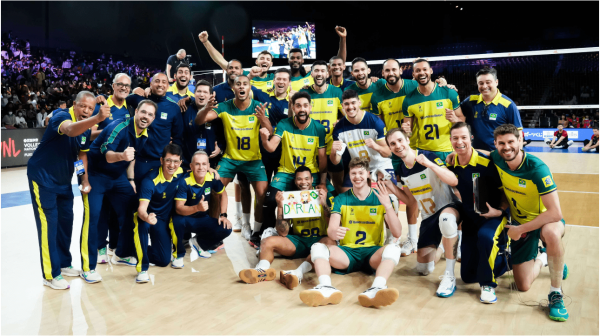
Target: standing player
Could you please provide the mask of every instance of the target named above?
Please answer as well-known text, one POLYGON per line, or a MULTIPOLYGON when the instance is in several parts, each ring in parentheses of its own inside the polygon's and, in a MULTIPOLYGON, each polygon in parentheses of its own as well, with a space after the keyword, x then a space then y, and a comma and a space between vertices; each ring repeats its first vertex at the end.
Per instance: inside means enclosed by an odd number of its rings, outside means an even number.
MULTIPOLYGON (((307 89, 303 89, 299 92, 306 92, 310 97, 309 102, 311 105, 311 118, 319 122, 324 126, 326 135, 325 143, 327 147, 325 155, 329 156, 331 152, 332 140, 332 132, 335 125, 343 113, 341 104, 342 96, 342 91, 338 88, 327 83, 328 74, 327 65, 324 61, 315 61, 312 66, 311 73, 311 78, 313 78, 314 85, 307 89)), ((340 193, 343 180, 344 166, 340 163, 334 165, 328 157, 327 170, 331 175, 335 187, 340 193)))
POLYGON ((185 249, 183 243, 184 226, 176 227, 171 217, 175 195, 178 190, 179 180, 183 175, 183 171, 180 167, 182 155, 182 150, 178 145, 170 144, 164 148, 161 160, 161 166, 158 170, 150 172, 143 181, 139 195, 139 205, 134 216, 134 237, 137 260, 136 269, 138 273, 136 283, 145 283, 149 281, 148 269, 150 263, 160 267, 166 267, 172 260, 172 267, 179 269, 184 267, 183 258, 185 254, 185 249), (148 246, 148 236, 152 240, 152 245, 148 246), (174 245, 175 251, 171 252, 174 245))
POLYGON ((340 56, 335 56, 330 59, 328 67, 329 72, 330 76, 328 83, 334 86, 339 88, 343 91, 348 87, 354 83, 354 81, 348 80, 343 78, 343 73, 345 69, 345 62, 340 56))
MULTIPOLYGON (((556 321, 566 321, 569 316, 563 302, 561 282, 568 277, 568 269, 564 261, 564 251, 562 240, 565 230, 565 222, 562 215, 557 189, 552 174, 546 164, 536 157, 520 150, 522 143, 519 131, 515 125, 508 124, 498 127, 494 132, 495 146, 498 150, 492 152, 490 157, 498 170, 505 194, 509 204, 512 220, 508 228, 507 234, 513 241, 511 245, 511 259, 515 281, 518 289, 526 292, 539 274, 542 267, 548 265, 550 270, 549 317, 556 321), (546 245, 547 254, 542 252, 538 257, 538 242, 540 238, 546 245)), ((495 209, 490 209, 491 215, 500 211, 495 209)))
POLYGON ((413 148, 432 152, 443 160, 452 152, 449 130, 452 124, 465 119, 462 113, 457 92, 447 87, 441 87, 430 79, 433 72, 428 61, 424 59, 416 59, 413 65, 413 77, 418 83, 417 89, 408 94, 403 101, 402 108, 404 115, 403 128, 410 136, 410 147, 413 148))
MULTIPOLYGON (((326 137, 324 127, 310 117, 311 98, 307 92, 298 92, 291 99, 291 103, 294 109, 294 117, 283 120, 278 124, 273 137, 269 140, 271 134, 265 127, 259 131, 263 145, 268 152, 274 152, 281 142, 282 153, 278 170, 270 184, 264 204, 265 218, 266 227, 275 227, 275 220, 276 194, 280 191, 289 191, 295 188, 295 172, 298 167, 303 166, 307 167, 313 175, 313 182, 326 191, 326 158, 325 141, 326 137)), ((260 244, 260 237, 255 237, 253 244, 260 244)))
MULTIPOLYGON (((393 153, 401 158, 402 163, 395 167, 396 172, 401 178, 402 184, 407 186, 412 196, 416 199, 422 218, 419 235, 417 255, 417 271, 424 276, 430 274, 434 269, 436 250, 442 240, 446 258, 446 269, 436 293, 440 297, 451 297, 456 289, 456 281, 454 276, 455 256, 455 245, 458 241, 459 205, 456 197, 451 188, 457 185, 458 181, 455 175, 445 167, 444 162, 433 153, 426 151, 413 150, 409 146, 408 136, 404 130, 396 128, 389 131, 386 138, 393 153)), ((408 192, 395 188, 391 184, 392 190, 397 196, 408 192)))
POLYGON ((252 184, 256 198, 254 231, 258 232, 262 225, 262 210, 264 198, 268 183, 259 148, 258 138, 259 128, 263 127, 272 132, 272 128, 268 116, 267 104, 261 104, 249 97, 250 84, 247 76, 236 76, 234 88, 235 98, 220 104, 216 107, 214 95, 209 100, 205 107, 197 113, 196 120, 198 125, 220 118, 223 123, 227 142, 225 155, 221 160, 217 170, 225 187, 231 182, 237 173, 244 173, 252 184))
POLYGON ((371 97, 375 91, 384 86, 386 82, 384 79, 380 79, 373 83, 373 77, 369 77, 371 71, 368 66, 367 61, 363 58, 357 57, 352 62, 351 69, 355 82, 347 88, 356 91, 361 102, 360 108, 365 111, 372 112, 371 97))
MULTIPOLYGON (((274 269, 270 268, 273 261, 275 252, 292 259, 307 258, 310 253, 310 247, 317 242, 327 245, 335 245, 335 241, 327 237, 327 226, 329 221, 332 196, 328 195, 324 188, 319 188, 318 193, 322 216, 315 218, 296 218, 288 220, 283 220, 283 194, 280 190, 276 192, 277 212, 277 231, 279 235, 267 237, 261 243, 259 262, 253 269, 247 269, 240 271, 239 276, 245 282, 250 284, 262 281, 269 281, 274 279, 276 273, 274 269)), ((307 191, 314 189, 316 183, 311 169, 306 166, 300 166, 295 170, 294 179, 294 187, 286 191, 295 190, 307 191)), ((280 272, 280 280, 290 289, 295 288, 302 280, 304 274, 313 268, 308 258, 295 270, 280 272)))
POLYGON ((480 95, 472 95, 464 100, 460 105, 467 122, 471 127, 474 136, 473 143, 473 147, 487 151, 495 150, 493 132, 498 126, 505 124, 515 124, 521 131, 523 127, 519 111, 516 105, 510 98, 503 94, 498 89, 498 82, 496 69, 485 68, 478 71, 476 75, 477 85, 480 95))
POLYGON ((189 89, 188 87, 191 76, 190 69, 190 64, 183 62, 177 66, 175 76, 175 82, 169 89, 166 93, 166 96, 176 102, 185 97, 193 97, 194 95, 189 89))
MULTIPOLYGON (((38 241, 40 249, 40 261, 43 278, 43 284, 54 289, 68 289, 71 285, 60 275, 78 276, 79 272, 71 266, 70 246, 73 221, 73 195, 71 182, 75 167, 80 162, 87 171, 87 157, 85 153, 89 147, 91 139, 91 133, 90 128, 108 118, 110 114, 109 106, 104 106, 96 116, 91 117, 95 106, 95 97, 90 91, 81 91, 76 97, 73 107, 68 110, 56 110, 54 115, 51 119, 40 143, 27 164, 27 174, 38 235, 38 241)), ((86 170, 81 178, 82 194, 87 194, 91 189, 86 170)))
POLYGON ((380 181, 377 188, 372 188, 368 185, 369 163, 367 158, 358 157, 351 160, 349 165, 353 189, 337 196, 334 200, 327 232, 330 239, 339 241, 339 246, 316 243, 311 246, 311 259, 320 282, 315 288, 300 292, 300 299, 306 304, 313 307, 330 304, 338 304, 342 298, 342 292, 332 286, 330 275, 333 266, 335 273, 346 274, 358 271, 363 271, 369 274, 376 272, 376 276, 371 287, 358 296, 360 304, 366 307, 377 307, 390 305, 396 301, 399 295, 398 290, 386 287, 386 282, 400 258, 400 248, 395 244, 384 246, 384 221, 389 225, 395 237, 401 237, 401 224, 393 209, 386 186, 380 181))

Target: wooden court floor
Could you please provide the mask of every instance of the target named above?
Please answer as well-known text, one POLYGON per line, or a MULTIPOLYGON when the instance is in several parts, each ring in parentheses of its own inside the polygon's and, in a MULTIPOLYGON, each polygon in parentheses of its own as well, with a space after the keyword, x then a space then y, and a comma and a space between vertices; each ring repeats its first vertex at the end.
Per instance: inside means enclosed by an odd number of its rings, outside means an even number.
MULTIPOLYGON (((508 273, 500 278, 497 290, 498 304, 486 305, 479 302, 480 289, 477 284, 464 284, 460 279, 460 263, 456 267, 458 291, 450 298, 439 298, 434 295, 446 262, 442 259, 432 275, 424 277, 415 273, 416 255, 402 258, 387 284, 400 290, 400 298, 394 305, 377 309, 361 307, 356 297, 371 285, 373 277, 360 273, 332 276, 333 285, 343 292, 344 298, 339 305, 313 308, 304 306, 298 296, 301 290, 311 288, 317 284, 316 274, 310 271, 300 286, 292 292, 280 284, 278 280, 252 285, 242 284, 237 275, 241 269, 254 266, 257 261, 254 251, 237 232, 225 240, 225 248, 208 259, 200 259, 188 250, 184 269, 150 267, 152 283, 137 285, 134 280, 136 274, 133 267, 105 265, 97 267, 104 279, 101 283, 88 285, 78 278, 68 278, 72 288, 67 291, 55 291, 41 285, 40 272, 31 205, 2 209, 2 334, 245 334, 529 334, 599 334, 599 309, 598 156, 592 155, 535 153, 550 166, 558 186, 563 214, 568 225, 563 240, 570 277, 562 284, 570 319, 564 323, 552 322, 540 305, 546 301, 550 282, 548 268, 544 268, 530 290, 525 293, 511 292, 512 277, 508 273), (21 235, 32 248, 24 248, 24 242, 13 238, 21 235)), ((72 248, 74 266, 79 267, 78 238, 81 223, 76 219, 72 248)), ((272 267, 278 270, 296 268, 302 261, 277 258, 272 267)), ((81 207, 76 199, 75 219, 81 218, 81 207)), ((402 212, 400 217, 406 233, 406 222, 402 212)), ((229 195, 233 197, 233 190, 228 186, 229 195)))

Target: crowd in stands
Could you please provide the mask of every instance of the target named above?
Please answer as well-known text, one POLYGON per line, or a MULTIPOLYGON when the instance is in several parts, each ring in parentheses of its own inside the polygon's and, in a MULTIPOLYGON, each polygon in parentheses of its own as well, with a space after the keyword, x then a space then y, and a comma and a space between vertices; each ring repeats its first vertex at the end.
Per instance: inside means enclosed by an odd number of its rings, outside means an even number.
POLYGON ((161 70, 128 63, 109 55, 83 54, 67 50, 47 50, 40 48, 32 48, 29 41, 20 39, 10 31, 2 35, 1 46, 1 63, 2 87, 1 91, 2 121, 2 127, 7 129, 45 127, 43 121, 49 113, 59 108, 59 102, 65 102, 67 107, 72 106, 72 102, 78 93, 83 90, 88 90, 97 95, 102 94, 109 95, 113 93, 111 85, 115 74, 123 72, 128 74, 132 79, 132 89, 136 87, 147 87, 152 74, 161 70))

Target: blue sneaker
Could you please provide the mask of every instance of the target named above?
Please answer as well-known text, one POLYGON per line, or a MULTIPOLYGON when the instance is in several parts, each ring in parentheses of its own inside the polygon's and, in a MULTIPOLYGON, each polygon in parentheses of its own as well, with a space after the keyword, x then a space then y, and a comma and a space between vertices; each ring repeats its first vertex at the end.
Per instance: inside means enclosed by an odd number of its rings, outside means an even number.
POLYGON ((554 291, 556 292, 552 292, 548 295, 549 307, 549 318, 555 321, 563 322, 567 320, 569 316, 563 302, 563 296, 561 293, 554 291))
POLYGON ((566 263, 565 262, 563 269, 563 278, 561 279, 565 280, 567 279, 569 275, 569 271, 566 263))

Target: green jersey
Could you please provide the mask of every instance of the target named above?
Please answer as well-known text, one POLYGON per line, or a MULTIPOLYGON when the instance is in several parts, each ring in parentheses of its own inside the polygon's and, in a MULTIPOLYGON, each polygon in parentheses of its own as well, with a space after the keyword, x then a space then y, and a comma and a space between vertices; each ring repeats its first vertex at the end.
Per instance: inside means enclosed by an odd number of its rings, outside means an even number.
POLYGON ((319 169, 317 161, 318 155, 318 150, 325 147, 325 130, 323 126, 317 122, 309 118, 308 125, 304 130, 300 130, 295 123, 295 118, 288 118, 279 122, 275 130, 275 136, 281 137, 281 144, 282 152, 278 172, 294 174, 297 167, 304 165, 310 169, 312 173, 318 173, 319 169))
POLYGON ((399 91, 395 93, 389 89, 388 84, 385 85, 374 93, 371 98, 372 111, 374 115, 379 115, 384 121, 387 130, 395 128, 400 128, 404 116, 404 112, 402 109, 402 105, 406 95, 413 91, 418 87, 418 83, 416 81, 403 79, 401 87, 399 91))
POLYGON ((313 85, 307 89, 299 90, 302 92, 307 92, 311 97, 311 105, 312 105, 310 117, 323 125, 326 133, 327 156, 331 153, 333 125, 338 121, 338 112, 343 114, 341 102, 342 100, 342 90, 330 84, 326 84, 328 86, 325 92, 320 94, 315 91, 313 85))
POLYGON ((333 201, 332 214, 341 214, 341 226, 349 228, 344 237, 340 242, 340 245, 355 248, 359 247, 380 246, 384 246, 384 225, 385 207, 382 205, 372 189, 368 197, 364 200, 358 199, 351 189, 335 197, 333 201))
POLYGON ((373 112, 372 107, 372 101, 371 103, 372 96, 376 91, 385 86, 386 82, 387 83, 385 79, 380 79, 374 83, 372 81, 367 89, 363 89, 358 86, 357 82, 355 82, 349 86, 345 90, 352 90, 356 91, 358 95, 361 102, 361 109, 369 112, 373 112))

